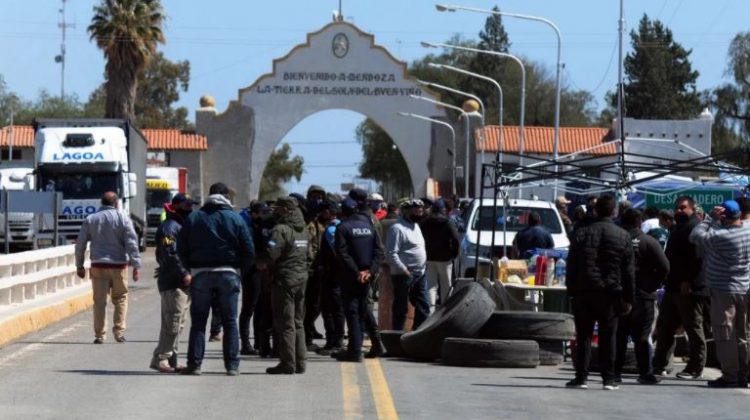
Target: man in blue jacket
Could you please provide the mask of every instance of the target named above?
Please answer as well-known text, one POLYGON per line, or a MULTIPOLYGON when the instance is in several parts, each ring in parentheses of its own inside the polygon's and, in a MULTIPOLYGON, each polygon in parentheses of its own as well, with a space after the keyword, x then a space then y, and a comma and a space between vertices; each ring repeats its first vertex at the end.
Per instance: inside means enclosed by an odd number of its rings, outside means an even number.
POLYGON ((208 200, 200 210, 194 212, 187 218, 179 235, 177 248, 182 262, 192 273, 191 294, 191 325, 188 349, 188 363, 182 374, 200 375, 205 346, 205 330, 213 296, 217 296, 220 304, 224 333, 223 338, 223 354, 227 376, 238 376, 239 359, 238 298, 240 291, 240 270, 249 270, 254 258, 254 247, 247 224, 233 209, 229 199, 230 189, 222 183, 216 183, 210 187, 208 200))
POLYGON ((156 260, 159 265, 157 272, 157 283, 161 298, 161 325, 159 341, 154 351, 150 367, 162 373, 172 373, 178 368, 177 359, 179 338, 190 304, 189 288, 192 277, 180 260, 177 251, 177 238, 185 219, 190 213, 195 203, 185 195, 181 193, 173 197, 170 204, 165 204, 166 219, 158 228, 156 234, 156 260))

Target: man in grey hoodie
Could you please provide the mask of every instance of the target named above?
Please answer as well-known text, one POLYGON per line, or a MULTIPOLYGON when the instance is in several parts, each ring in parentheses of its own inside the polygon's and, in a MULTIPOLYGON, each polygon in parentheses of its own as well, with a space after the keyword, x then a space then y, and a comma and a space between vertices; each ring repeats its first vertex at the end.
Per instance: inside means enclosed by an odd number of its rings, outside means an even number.
POLYGON ((750 287, 750 230, 742 225, 740 205, 735 200, 728 200, 713 209, 710 216, 694 228, 689 238, 692 243, 702 246, 705 252, 704 263, 705 279, 711 295, 711 320, 717 355, 722 371, 722 377, 708 382, 708 386, 716 388, 747 388, 748 370, 747 323, 748 313, 748 291, 750 287))
POLYGON ((141 261, 138 246, 138 240, 130 218, 117 208, 118 196, 113 192, 106 192, 101 198, 101 206, 97 212, 88 216, 81 226, 75 248, 77 275, 83 279, 86 274, 84 266, 85 253, 88 242, 91 242, 90 258, 91 262, 90 272, 93 292, 95 344, 103 344, 106 334, 106 309, 107 295, 111 293, 111 299, 115 308, 113 319, 113 334, 116 341, 121 343, 126 341, 124 335, 126 325, 128 288, 127 279, 127 265, 133 266, 133 281, 139 281, 141 261))
POLYGON ((411 199, 401 204, 401 216, 396 223, 389 228, 386 245, 386 258, 390 268, 393 286, 392 325, 393 330, 403 330, 406 319, 409 300, 415 307, 414 321, 412 329, 416 330, 427 317, 430 310, 425 272, 426 268, 426 247, 419 224, 424 215, 423 202, 417 199, 411 199))

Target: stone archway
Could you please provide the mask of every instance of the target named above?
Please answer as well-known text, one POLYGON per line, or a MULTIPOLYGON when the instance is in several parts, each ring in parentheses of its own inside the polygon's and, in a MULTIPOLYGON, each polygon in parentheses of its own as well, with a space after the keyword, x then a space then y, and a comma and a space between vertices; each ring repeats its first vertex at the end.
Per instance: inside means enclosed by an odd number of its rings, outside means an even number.
POLYGON ((208 103, 196 113, 196 129, 208 137, 208 149, 203 165, 203 177, 207 185, 219 179, 233 181, 241 197, 253 198, 257 196, 265 164, 272 152, 294 126, 307 117, 318 112, 333 109, 344 109, 359 113, 373 120, 388 133, 403 155, 408 167, 415 193, 419 196, 425 195, 430 172, 428 168, 433 139, 431 126, 424 122, 396 115, 400 111, 443 118, 445 112, 430 103, 413 99, 409 95, 424 95, 438 100, 438 96, 424 90, 407 73, 406 63, 397 60, 384 48, 374 43, 374 37, 345 22, 334 22, 307 36, 307 42, 295 47, 284 57, 273 61, 273 72, 262 76, 250 86, 240 90, 238 100, 231 103, 227 111, 219 116, 208 103), (243 183, 239 173, 246 175, 243 183), (249 160, 237 161, 249 155, 249 160))

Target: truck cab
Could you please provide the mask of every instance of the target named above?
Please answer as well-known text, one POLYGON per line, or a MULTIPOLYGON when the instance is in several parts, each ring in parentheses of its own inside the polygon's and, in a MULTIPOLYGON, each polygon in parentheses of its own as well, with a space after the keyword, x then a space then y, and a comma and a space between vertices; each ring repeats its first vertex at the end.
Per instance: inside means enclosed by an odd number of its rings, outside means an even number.
MULTIPOLYGON (((138 131, 122 120, 43 120, 35 123, 35 157, 37 184, 39 190, 61 192, 63 199, 58 219, 59 233, 64 243, 75 241, 84 218, 98 210, 101 198, 105 192, 112 191, 119 195, 118 208, 130 215, 142 248, 145 248, 145 201, 137 197, 146 190, 138 184, 145 184, 145 141, 138 131)), ((47 220, 39 234, 49 234, 51 223, 47 220)))
MULTIPOLYGON (((29 163, 4 162, 0 167, 0 191, 4 190, 13 191, 33 191, 35 184, 33 174, 33 166, 29 163)), ((35 234, 37 223, 34 213, 20 213, 14 212, 10 213, 8 222, 10 235, 9 236, 9 241, 11 245, 27 248, 33 248, 35 245, 35 234)), ((0 243, 4 244, 5 238, 5 215, 0 212, 0 243)))
POLYGON ((163 219, 164 211, 164 204, 170 203, 172 198, 179 193, 186 193, 187 189, 187 169, 175 167, 149 167, 147 170, 146 191, 147 213, 147 229, 146 238, 148 243, 154 243, 156 232, 163 219))

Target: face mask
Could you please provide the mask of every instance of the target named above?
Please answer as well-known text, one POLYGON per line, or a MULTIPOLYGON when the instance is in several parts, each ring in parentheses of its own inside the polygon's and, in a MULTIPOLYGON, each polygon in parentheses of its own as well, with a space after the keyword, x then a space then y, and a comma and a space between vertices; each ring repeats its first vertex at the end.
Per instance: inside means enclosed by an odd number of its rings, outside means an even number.
POLYGON ((681 224, 686 223, 690 218, 688 215, 684 214, 675 214, 674 218, 675 218, 676 223, 681 224))

